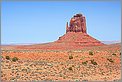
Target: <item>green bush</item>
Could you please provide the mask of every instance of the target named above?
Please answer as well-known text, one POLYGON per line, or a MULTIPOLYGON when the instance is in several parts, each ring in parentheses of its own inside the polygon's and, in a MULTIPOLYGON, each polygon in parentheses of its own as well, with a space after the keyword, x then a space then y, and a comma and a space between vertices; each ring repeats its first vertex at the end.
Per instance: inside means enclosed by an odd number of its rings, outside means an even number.
POLYGON ((86 62, 82 62, 83 65, 87 65, 88 61, 84 61, 86 62))
POLYGON ((98 65, 97 62, 96 62, 93 60, 91 60, 91 63, 94 65, 98 65))
POLYGON ((8 56, 4 57, 8 60, 10 60, 10 57, 8 56))
POLYGON ((15 57, 13 58, 12 59, 13 63, 14 62, 18 61, 18 59, 19 58, 15 57))
POLYGON ((91 51, 89 51, 89 55, 93 55, 93 52, 91 51))
POLYGON ((0 58, 2 58, 4 57, 0 55, 0 58))
POLYGON ((69 59, 73 59, 73 56, 71 55, 70 54, 69 59))

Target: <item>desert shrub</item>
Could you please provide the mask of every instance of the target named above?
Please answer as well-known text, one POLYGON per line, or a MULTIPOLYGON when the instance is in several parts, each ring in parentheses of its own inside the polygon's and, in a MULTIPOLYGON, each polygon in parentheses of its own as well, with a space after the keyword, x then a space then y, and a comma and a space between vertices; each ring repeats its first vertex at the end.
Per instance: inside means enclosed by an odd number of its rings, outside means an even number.
POLYGON ((88 80, 82 80, 82 82, 88 82, 88 80))
POLYGON ((10 60, 10 57, 8 56, 4 57, 8 60, 10 60))
POLYGON ((64 77, 63 75, 63 79, 66 79, 65 75, 64 77))
POLYGON ((72 67, 75 67, 73 64, 72 67))
POLYGON ((121 56, 121 51, 120 54, 121 56))
POLYGON ((98 65, 97 62, 96 62, 93 60, 91 60, 91 63, 94 65, 98 65))
POLYGON ((18 59, 19 58, 15 57, 13 58, 12 59, 13 63, 14 62, 18 61, 18 59))
POLYGON ((83 65, 87 65, 88 61, 84 61, 86 62, 82 62, 83 65))
POLYGON ((93 55, 93 52, 91 51, 89 51, 89 55, 93 55))
POLYGON ((112 55, 116 56, 116 54, 114 52, 112 55))
POLYGON ((70 70, 73 70, 72 67, 67 68, 70 70))
POLYGON ((69 59, 73 59, 73 56, 71 55, 70 54, 69 59))
POLYGON ((0 55, 0 58, 2 58, 4 57, 0 55))
POLYGON ((108 61, 112 63, 114 62, 111 58, 109 58, 111 59, 107 58, 108 61))
POLYGON ((82 60, 87 57, 83 56, 82 56, 80 60, 82 60))
POLYGON ((22 71, 27 72, 27 69, 22 69, 22 71))
POLYGON ((15 80, 15 78, 13 77, 9 80, 15 80))

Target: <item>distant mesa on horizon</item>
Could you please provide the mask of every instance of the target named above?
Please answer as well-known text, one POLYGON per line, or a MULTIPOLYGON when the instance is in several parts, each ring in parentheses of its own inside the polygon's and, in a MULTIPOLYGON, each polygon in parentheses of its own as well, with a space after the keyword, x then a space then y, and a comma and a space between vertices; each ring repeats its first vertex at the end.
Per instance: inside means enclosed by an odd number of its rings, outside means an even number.
POLYGON ((121 45, 121 41, 119 40, 117 41, 101 41, 102 43, 107 44, 113 44, 120 43, 121 45))
MULTIPOLYGON (((14 45, 29 45, 42 44, 48 44, 46 43, 9 43, 7 44, 1 44, 1 46, 5 46, 14 45)), ((119 40, 109 40, 111 41, 105 40, 107 41, 103 40, 105 41, 101 41, 102 43, 107 44, 112 44, 121 43, 121 41, 119 40)), ((50 42, 49 41, 49 43, 50 43, 50 42)))

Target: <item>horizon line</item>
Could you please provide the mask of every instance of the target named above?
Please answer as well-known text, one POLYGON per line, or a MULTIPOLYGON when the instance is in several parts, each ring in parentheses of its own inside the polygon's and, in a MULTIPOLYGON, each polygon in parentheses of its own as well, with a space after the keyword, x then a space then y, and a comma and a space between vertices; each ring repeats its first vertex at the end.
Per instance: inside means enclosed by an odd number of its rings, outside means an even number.
MULTIPOLYGON (((26 45, 37 44, 41 44, 50 43, 52 42, 43 42, 45 43, 42 42, 38 43, 34 42, 36 43, 1 43, 1 45, 26 45)), ((100 42, 104 43, 109 42, 117 43, 121 43, 121 40, 104 40, 100 42)), ((54 41, 53 40, 53 42, 54 42, 54 41)))

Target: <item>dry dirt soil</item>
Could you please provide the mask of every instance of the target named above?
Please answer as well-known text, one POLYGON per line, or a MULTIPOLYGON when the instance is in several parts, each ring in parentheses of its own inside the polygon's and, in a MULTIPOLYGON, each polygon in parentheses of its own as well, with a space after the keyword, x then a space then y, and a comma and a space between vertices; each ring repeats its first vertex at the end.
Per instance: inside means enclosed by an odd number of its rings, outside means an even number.
POLYGON ((6 46, 6 48, 2 48, 1 57, 1 74, 2 82, 7 81, 64 81, 62 82, 67 81, 113 81, 120 80, 121 78, 121 63, 120 58, 121 54, 120 49, 121 49, 120 44, 112 44, 114 45, 109 45, 93 47, 89 47, 78 50, 34 50, 20 49, 22 50, 11 48, 11 51, 9 46, 8 50, 6 46), (16 61, 14 61, 13 58, 16 57, 19 59, 16 61))

